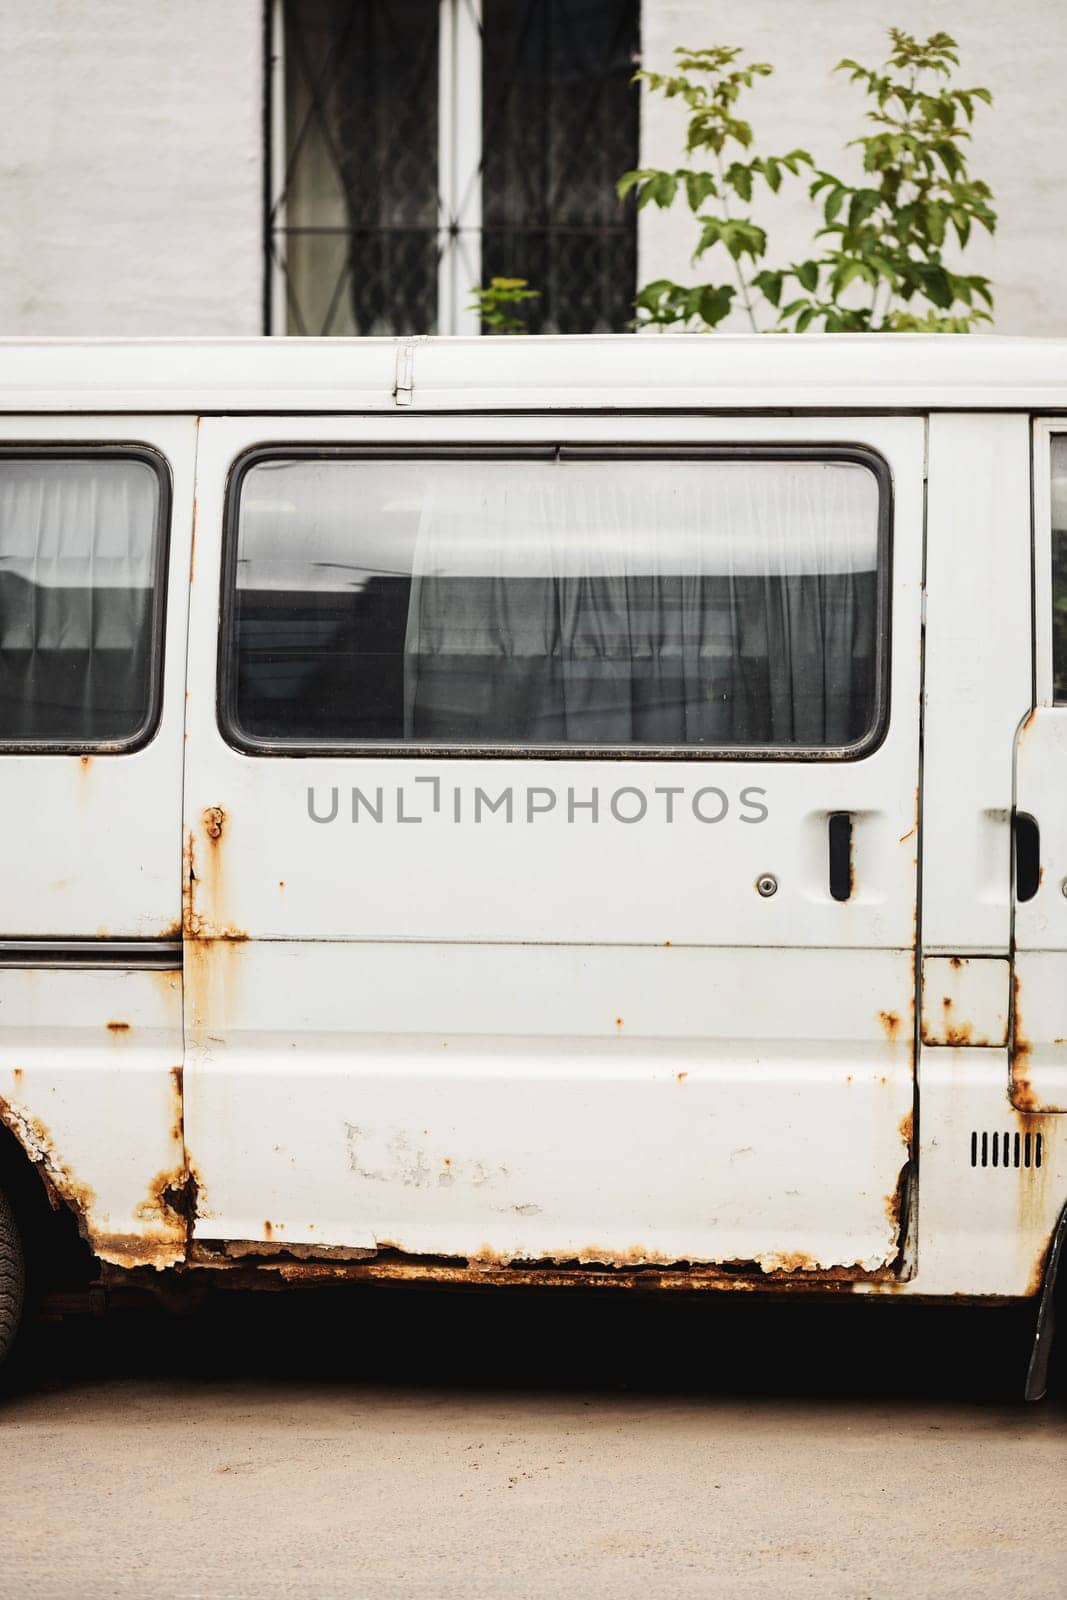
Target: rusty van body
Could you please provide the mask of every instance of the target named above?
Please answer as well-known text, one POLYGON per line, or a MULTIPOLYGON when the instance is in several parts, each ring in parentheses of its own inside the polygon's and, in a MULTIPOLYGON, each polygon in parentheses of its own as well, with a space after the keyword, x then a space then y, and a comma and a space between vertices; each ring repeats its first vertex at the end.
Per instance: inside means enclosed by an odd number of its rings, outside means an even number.
POLYGON ((460 1282, 1020 1298, 1047 1284, 1067 1181, 1067 345, 1032 340, 806 337, 6 343, 0 355, 0 1193, 32 1174, 56 1215, 71 1218, 104 1278, 169 1269, 275 1283, 333 1276, 460 1282))

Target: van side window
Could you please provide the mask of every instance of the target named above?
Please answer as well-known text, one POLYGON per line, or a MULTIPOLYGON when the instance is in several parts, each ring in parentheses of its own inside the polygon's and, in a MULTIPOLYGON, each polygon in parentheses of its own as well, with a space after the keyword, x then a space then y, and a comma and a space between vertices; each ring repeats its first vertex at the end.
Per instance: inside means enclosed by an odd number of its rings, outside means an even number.
POLYGON ((820 459, 811 452, 632 454, 546 449, 511 455, 444 452, 387 459, 382 453, 252 456, 236 473, 229 528, 228 632, 223 662, 222 722, 240 747, 554 750, 595 749, 855 753, 877 736, 883 703, 888 484, 880 463, 858 450, 820 459))
POLYGON ((1052 501, 1051 530, 1053 629, 1053 679, 1055 704, 1067 704, 1067 435, 1054 436, 1051 442, 1051 497, 1052 501))
POLYGON ((129 749, 150 735, 156 711, 159 667, 157 642, 161 617, 161 548, 164 537, 165 488, 161 465, 153 458, 99 449, 91 451, 0 451, 0 749, 129 749))

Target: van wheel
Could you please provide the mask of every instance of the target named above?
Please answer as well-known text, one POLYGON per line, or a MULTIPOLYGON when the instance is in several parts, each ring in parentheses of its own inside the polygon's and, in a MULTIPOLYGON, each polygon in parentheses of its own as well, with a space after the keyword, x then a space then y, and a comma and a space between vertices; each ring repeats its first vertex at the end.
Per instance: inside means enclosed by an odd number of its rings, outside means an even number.
POLYGON ((22 1242, 13 1211, 4 1192, 0 1189, 0 1365, 4 1362, 14 1343, 22 1318, 25 1293, 25 1268, 22 1242))

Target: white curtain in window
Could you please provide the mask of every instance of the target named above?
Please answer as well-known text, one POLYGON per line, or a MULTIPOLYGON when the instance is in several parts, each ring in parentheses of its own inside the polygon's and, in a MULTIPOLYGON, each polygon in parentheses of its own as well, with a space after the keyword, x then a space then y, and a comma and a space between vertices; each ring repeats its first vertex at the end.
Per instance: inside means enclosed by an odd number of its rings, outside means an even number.
POLYGON ((155 574, 158 491, 157 475, 146 462, 120 458, 62 459, 0 459, 0 742, 89 742, 126 739, 138 731, 147 709, 151 604, 155 574))
POLYGON ((405 655, 405 738, 454 742, 828 746, 848 744, 868 731, 874 704, 878 491, 874 476, 860 464, 805 462, 631 462, 478 462, 437 471, 427 488, 414 555, 405 655))

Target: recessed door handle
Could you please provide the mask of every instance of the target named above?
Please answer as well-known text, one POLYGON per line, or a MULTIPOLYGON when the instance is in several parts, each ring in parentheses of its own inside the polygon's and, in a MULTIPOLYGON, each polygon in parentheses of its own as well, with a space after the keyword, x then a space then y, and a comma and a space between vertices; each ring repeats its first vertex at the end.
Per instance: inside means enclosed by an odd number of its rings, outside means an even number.
POLYGON ((1040 847, 1040 832, 1036 819, 1029 813, 1018 811, 1014 813, 1013 828, 1016 897, 1019 902, 1030 901, 1036 894, 1041 880, 1040 847))
POLYGON ((853 826, 851 813, 839 812, 829 815, 828 822, 829 887, 831 897, 837 902, 847 901, 851 896, 853 884, 852 839, 853 826))

